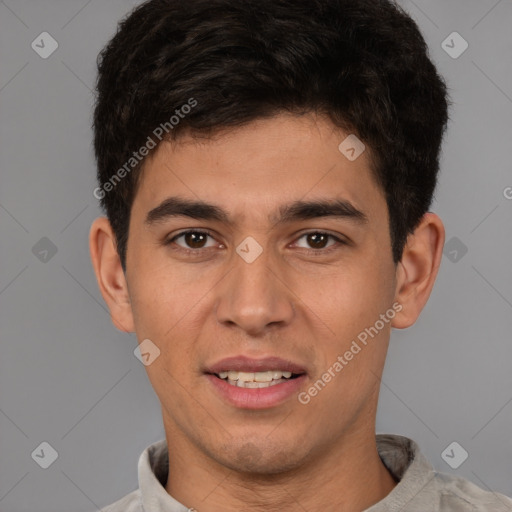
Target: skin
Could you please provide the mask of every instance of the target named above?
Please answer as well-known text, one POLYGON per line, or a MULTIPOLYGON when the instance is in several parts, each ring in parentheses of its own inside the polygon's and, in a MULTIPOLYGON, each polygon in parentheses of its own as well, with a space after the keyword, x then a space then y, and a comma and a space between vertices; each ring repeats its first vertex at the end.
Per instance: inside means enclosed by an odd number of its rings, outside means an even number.
POLYGON ((378 457, 375 438, 375 421, 379 389, 391 328, 407 328, 416 321, 432 290, 441 258, 445 232, 440 218, 428 212, 408 240, 401 262, 395 266, 392 259, 388 212, 384 194, 371 175, 368 149, 352 163, 337 148, 347 135, 322 116, 281 114, 234 129, 221 131, 213 137, 200 139, 189 136, 162 144, 147 159, 131 213, 125 275, 116 252, 113 233, 106 218, 95 219, 90 232, 91 257, 99 286, 117 328, 137 335, 139 342, 149 337, 159 348, 162 354, 145 369, 160 401, 171 463, 166 489, 178 501, 201 512, 250 511, 360 511, 383 499, 397 484, 378 457), (378 320, 396 302, 403 308, 308 404, 301 404, 294 395, 278 406, 255 411, 235 407, 223 401, 201 371, 207 365, 240 353, 255 358, 278 356, 302 364, 309 373, 301 391, 306 391, 349 347, 358 334, 378 320), (359 223, 352 219, 321 217, 281 224, 268 220, 279 206, 296 200, 328 199, 345 198, 368 216, 368 223, 359 223), (175 217, 148 226, 146 214, 171 195, 195 200, 200 199, 225 208, 234 224, 175 217), (249 235, 264 249, 260 256, 249 265, 234 250, 249 235), (197 243, 183 236, 168 246, 161 242, 188 228, 209 229, 213 235, 197 243), (330 238, 316 245, 304 233, 323 231, 348 242, 345 246, 330 238), (199 253, 195 257, 184 252, 186 248, 199 253))

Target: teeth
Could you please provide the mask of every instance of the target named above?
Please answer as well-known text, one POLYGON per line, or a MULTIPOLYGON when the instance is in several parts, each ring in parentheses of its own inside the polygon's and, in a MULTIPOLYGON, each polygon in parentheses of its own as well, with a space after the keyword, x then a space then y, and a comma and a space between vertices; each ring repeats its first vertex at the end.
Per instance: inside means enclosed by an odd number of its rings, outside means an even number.
POLYGON ((252 381, 244 381, 239 379, 237 382, 237 386, 239 387, 252 388, 256 388, 260 387, 258 385, 259 383, 252 381))
MULTIPOLYGON (((275 372, 266 371, 268 372, 255 372, 255 375, 254 380, 259 383, 270 382, 273 380, 273 373, 275 372)), ((276 372, 274 373, 278 373, 280 372, 276 372)))
POLYGON ((238 372, 238 381, 249 382, 253 382, 254 380, 254 373, 244 372, 238 372))
POLYGON ((288 379, 292 376, 292 372, 286 371, 272 370, 260 372, 240 372, 232 370, 220 372, 218 375, 221 379, 225 379, 231 384, 249 388, 267 387, 270 385, 284 381, 283 379, 288 379))
POLYGON ((227 379, 227 382, 231 385, 244 388, 264 388, 276 385, 286 381, 286 379, 273 380, 269 382, 245 382, 240 380, 234 381, 227 379))

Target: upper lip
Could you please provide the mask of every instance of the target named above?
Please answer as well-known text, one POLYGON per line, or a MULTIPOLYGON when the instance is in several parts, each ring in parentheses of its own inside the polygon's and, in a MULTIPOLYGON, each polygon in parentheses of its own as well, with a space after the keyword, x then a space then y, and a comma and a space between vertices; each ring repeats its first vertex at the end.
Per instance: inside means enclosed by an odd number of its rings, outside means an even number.
POLYGON ((243 372, 260 372, 270 370, 275 370, 288 371, 295 374, 302 374, 306 373, 305 368, 298 364, 288 360, 277 357, 268 357, 256 359, 241 355, 239 356, 227 357, 209 366, 205 369, 205 373, 216 374, 222 372, 231 370, 243 372))

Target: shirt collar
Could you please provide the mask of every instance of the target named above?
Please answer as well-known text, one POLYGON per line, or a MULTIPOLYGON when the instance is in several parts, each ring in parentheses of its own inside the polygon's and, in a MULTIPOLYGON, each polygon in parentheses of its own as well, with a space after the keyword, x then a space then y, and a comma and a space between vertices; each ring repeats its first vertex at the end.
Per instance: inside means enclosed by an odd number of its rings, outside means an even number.
POLYGON ((187 512, 189 509, 168 494, 165 488, 167 480, 169 466, 167 442, 163 439, 147 447, 141 455, 138 464, 138 470, 139 486, 141 493, 141 499, 144 512, 187 512))
POLYGON ((420 451, 419 446, 411 439, 403 436, 387 434, 377 434, 376 439, 379 455, 384 464, 398 482, 394 489, 384 499, 362 512, 387 512, 391 510, 405 510, 405 506, 423 490, 436 474, 428 461, 420 451))

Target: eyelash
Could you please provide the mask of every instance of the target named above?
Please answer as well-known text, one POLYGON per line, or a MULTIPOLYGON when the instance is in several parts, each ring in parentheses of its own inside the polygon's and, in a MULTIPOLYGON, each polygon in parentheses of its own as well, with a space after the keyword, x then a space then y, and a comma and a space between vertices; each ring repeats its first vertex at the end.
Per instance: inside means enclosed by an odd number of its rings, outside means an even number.
MULTIPOLYGON (((325 249, 303 249, 309 254, 317 256, 328 254, 339 247, 339 245, 348 245, 347 242, 332 234, 327 232, 316 230, 303 233, 297 238, 300 239, 311 234, 325 235, 333 239, 338 243, 325 249)), ((214 238, 213 234, 206 230, 200 230, 192 229, 180 233, 169 239, 164 241, 164 245, 170 245, 175 242, 178 238, 191 233, 210 236, 210 237, 214 238)), ((202 252, 211 248, 188 249, 178 246, 180 248, 174 250, 181 251, 188 255, 200 255, 202 252)))

